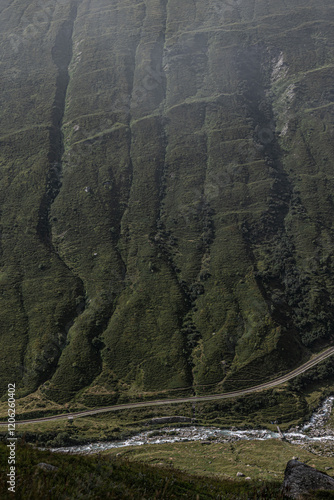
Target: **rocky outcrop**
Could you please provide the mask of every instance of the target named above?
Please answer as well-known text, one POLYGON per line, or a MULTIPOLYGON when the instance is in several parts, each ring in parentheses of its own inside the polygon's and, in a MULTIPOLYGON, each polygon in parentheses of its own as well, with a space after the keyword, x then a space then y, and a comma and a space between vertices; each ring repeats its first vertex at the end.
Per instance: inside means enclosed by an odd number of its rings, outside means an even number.
POLYGON ((288 497, 295 499, 306 498, 310 498, 311 491, 318 490, 334 490, 334 479, 326 474, 315 469, 297 460, 290 460, 287 464, 282 489, 283 493, 288 497))

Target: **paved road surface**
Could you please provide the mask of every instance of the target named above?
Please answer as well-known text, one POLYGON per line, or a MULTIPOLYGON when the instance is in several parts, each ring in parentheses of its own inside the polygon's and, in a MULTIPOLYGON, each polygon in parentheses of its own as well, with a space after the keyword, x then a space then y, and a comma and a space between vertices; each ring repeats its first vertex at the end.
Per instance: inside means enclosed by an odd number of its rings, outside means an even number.
MULTIPOLYGON (((16 425, 29 424, 36 424, 41 422, 62 420, 72 418, 78 418, 97 414, 125 409, 130 409, 174 404, 185 403, 190 403, 223 399, 233 398, 268 389, 282 384, 298 376, 334 354, 334 346, 327 349, 320 354, 316 356, 311 360, 285 375, 271 381, 249 388, 221 394, 198 396, 170 399, 140 402, 123 404, 106 407, 78 412, 63 414, 27 420, 16 421, 16 425)), ((7 422, 0 422, 0 428, 8 425, 7 422)))

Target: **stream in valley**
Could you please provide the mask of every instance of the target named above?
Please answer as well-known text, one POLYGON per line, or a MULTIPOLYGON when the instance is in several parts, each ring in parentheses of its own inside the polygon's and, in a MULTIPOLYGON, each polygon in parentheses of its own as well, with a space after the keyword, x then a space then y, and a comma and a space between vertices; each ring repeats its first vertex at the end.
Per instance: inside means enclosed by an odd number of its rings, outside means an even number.
MULTIPOLYGON (((98 442, 82 445, 52 449, 52 451, 72 453, 95 453, 115 448, 121 448, 129 446, 136 446, 150 444, 172 443, 186 441, 202 441, 229 442, 241 440, 257 440, 280 439, 280 432, 273 432, 266 429, 239 430, 235 428, 227 429, 221 429, 214 427, 207 427, 191 425, 184 427, 164 427, 158 430, 145 431, 121 441, 103 442, 98 442)), ((324 401, 320 407, 313 414, 309 421, 303 425, 292 428, 284 433, 284 438, 291 443, 296 444, 314 444, 318 443, 329 444, 334 447, 334 429, 330 429, 326 426, 334 404, 334 395, 324 401)))

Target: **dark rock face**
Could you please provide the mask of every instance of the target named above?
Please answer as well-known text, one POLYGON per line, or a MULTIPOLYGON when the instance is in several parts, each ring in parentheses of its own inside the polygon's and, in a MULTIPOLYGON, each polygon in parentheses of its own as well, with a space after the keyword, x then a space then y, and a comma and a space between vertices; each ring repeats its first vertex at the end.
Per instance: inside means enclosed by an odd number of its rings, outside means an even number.
POLYGON ((286 466, 284 481, 282 487, 283 493, 287 496, 296 499, 300 498, 303 495, 307 495, 310 491, 317 490, 334 490, 334 479, 327 475, 297 460, 290 460, 286 466))
POLYGON ((223 383, 225 390, 252 385, 291 369, 320 345, 328 346, 334 333, 334 205, 333 190, 334 80, 333 0, 269 0, 263 1, 167 0, 19 0, 0 4, 1 115, 0 130, 0 394, 14 379, 21 394, 29 394, 41 386, 48 397, 63 403, 79 396, 84 404, 98 406, 115 403, 120 395, 185 388, 223 383))

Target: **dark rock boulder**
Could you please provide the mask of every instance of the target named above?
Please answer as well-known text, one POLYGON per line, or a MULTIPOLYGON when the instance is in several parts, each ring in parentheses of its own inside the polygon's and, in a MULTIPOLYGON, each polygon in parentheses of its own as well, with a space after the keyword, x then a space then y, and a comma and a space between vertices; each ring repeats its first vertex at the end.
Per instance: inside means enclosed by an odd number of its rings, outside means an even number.
POLYGON ((326 474, 315 469, 297 460, 290 460, 287 464, 285 471, 284 481, 282 487, 283 492, 287 497, 298 499, 304 496, 307 498, 309 493, 315 490, 334 490, 334 479, 326 474))

